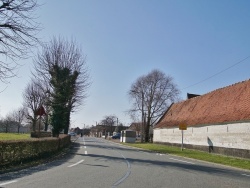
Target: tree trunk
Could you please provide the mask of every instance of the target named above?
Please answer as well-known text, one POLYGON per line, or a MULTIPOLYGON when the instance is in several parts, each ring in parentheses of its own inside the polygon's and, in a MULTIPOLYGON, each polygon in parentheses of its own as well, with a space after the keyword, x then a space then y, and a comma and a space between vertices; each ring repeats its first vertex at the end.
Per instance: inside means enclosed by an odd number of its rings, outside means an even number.
POLYGON ((148 121, 145 128, 145 142, 149 142, 149 129, 150 125, 148 121))
POLYGON ((20 125, 18 125, 18 135, 20 131, 20 125))
POLYGON ((45 124, 44 122, 45 126, 44 131, 46 131, 47 133, 48 127, 48 115, 46 115, 45 120, 45 124))
POLYGON ((69 127, 70 121, 70 110, 68 109, 65 115, 65 121, 64 134, 68 134, 69 127))
POLYGON ((32 121, 32 128, 35 133, 36 130, 36 120, 34 118, 32 121))
MULTIPOLYGON (((145 142, 149 142, 150 140, 150 133, 149 135, 150 125, 151 119, 149 115, 147 115, 147 121, 145 120, 146 121, 145 134, 145 142)), ((150 110, 149 113, 147 114, 150 114, 150 110)), ((145 118, 146 120, 146 117, 145 118)))

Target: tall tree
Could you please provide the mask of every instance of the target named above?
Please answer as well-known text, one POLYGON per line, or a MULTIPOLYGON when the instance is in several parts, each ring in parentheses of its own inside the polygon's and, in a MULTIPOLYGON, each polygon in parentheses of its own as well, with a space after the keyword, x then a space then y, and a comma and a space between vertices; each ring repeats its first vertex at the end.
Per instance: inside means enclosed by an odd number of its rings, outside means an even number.
POLYGON ((149 74, 139 77, 131 86, 129 91, 129 95, 133 102, 132 107, 130 111, 131 113, 140 112, 142 116, 142 122, 146 123, 144 132, 145 136, 145 141, 148 142, 149 140, 149 130, 152 125, 162 116, 171 103, 178 99, 179 91, 177 87, 173 82, 173 78, 158 70, 152 70, 149 74))
POLYGON ((74 41, 69 42, 61 38, 54 38, 50 43, 43 46, 43 51, 37 57, 35 61, 35 71, 34 76, 38 79, 42 80, 42 82, 49 83, 49 89, 51 98, 50 103, 52 113, 51 118, 51 122, 54 132, 54 136, 58 135, 61 129, 64 129, 64 133, 67 134, 69 129, 70 121, 70 114, 79 107, 87 96, 87 90, 90 84, 89 80, 88 69, 86 66, 86 63, 80 48, 76 44, 74 41))
POLYGON ((70 114, 72 107, 72 102, 71 102, 75 92, 75 88, 76 80, 78 76, 78 72, 77 71, 71 72, 68 68, 64 68, 57 66, 59 65, 54 65, 52 70, 50 72, 51 76, 52 74, 51 81, 51 85, 54 90, 52 94, 52 97, 51 106, 53 110, 52 115, 51 122, 54 128, 55 135, 56 134, 58 134, 62 129, 67 130, 68 130, 70 121, 70 114))
POLYGON ((16 61, 22 58, 26 58, 31 47, 36 45, 39 41, 36 35, 39 30, 39 24, 35 21, 36 17, 34 13, 38 5, 36 0, 0 0, 0 54, 1 54, 12 60, 12 64, 5 61, 0 61, 0 80, 5 81, 10 77, 15 76, 14 71, 17 65, 16 61))

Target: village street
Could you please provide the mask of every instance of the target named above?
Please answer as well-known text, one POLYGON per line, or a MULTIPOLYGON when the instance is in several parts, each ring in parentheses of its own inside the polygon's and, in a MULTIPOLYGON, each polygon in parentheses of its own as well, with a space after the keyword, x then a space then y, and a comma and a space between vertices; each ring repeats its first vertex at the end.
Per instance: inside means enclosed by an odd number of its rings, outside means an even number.
POLYGON ((122 188, 132 187, 135 188, 184 188, 190 188, 227 187, 238 187, 245 188, 250 187, 250 172, 226 167, 209 163, 205 163, 194 160, 140 150, 122 145, 99 138, 91 137, 79 137, 75 142, 71 151, 71 154, 62 159, 53 161, 53 162, 24 170, 0 175, 0 187, 13 188, 21 187, 30 188, 49 188, 53 187, 70 188, 76 187, 101 188, 117 187, 122 188))

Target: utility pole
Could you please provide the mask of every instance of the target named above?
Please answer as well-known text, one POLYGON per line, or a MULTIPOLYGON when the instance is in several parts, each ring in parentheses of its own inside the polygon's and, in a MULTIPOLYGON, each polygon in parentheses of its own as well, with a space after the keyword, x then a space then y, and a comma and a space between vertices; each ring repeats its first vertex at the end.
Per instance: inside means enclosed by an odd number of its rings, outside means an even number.
POLYGON ((141 91, 142 95, 142 113, 141 128, 141 144, 143 142, 144 132, 144 95, 143 91, 141 91))

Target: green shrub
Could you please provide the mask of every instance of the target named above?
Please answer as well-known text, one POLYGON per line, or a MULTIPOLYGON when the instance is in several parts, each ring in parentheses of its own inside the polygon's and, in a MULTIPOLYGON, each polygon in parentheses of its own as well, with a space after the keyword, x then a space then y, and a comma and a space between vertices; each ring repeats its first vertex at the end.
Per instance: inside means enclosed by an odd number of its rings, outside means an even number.
POLYGON ((0 141, 0 166, 19 163, 40 158, 51 155, 56 152, 63 148, 68 146, 70 143, 70 136, 66 135, 63 135, 58 138, 51 137, 47 138, 33 139, 24 140, 6 141, 0 141))

